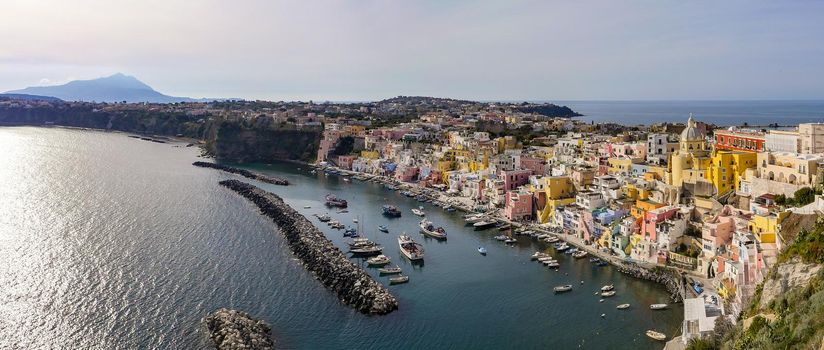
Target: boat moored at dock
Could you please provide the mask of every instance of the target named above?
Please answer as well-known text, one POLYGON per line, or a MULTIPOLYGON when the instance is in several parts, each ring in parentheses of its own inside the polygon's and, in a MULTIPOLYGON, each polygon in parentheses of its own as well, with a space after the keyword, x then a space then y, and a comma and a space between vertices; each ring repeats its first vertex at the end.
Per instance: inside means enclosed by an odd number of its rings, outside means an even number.
POLYGON ((662 310, 667 308, 668 306, 667 304, 661 303, 659 304, 654 304, 650 305, 650 309, 653 310, 662 310))
POLYGON ((404 275, 398 275, 400 276, 390 278, 390 285, 406 283, 409 281, 409 277, 404 275))
POLYGON ((424 250, 422 246, 414 241, 409 235, 403 234, 398 237, 398 244, 402 254, 412 261, 423 260, 424 254, 424 250))
POLYGON ((401 217, 401 212, 396 206, 387 204, 382 206, 382 215, 393 218, 401 217))
POLYGON ((572 290, 572 285, 563 285, 561 286, 557 286, 553 288, 554 292, 556 293, 560 293, 567 292, 572 290))
POLYGON ((419 225, 421 233, 427 236, 438 239, 446 239, 447 235, 445 229, 442 227, 435 227, 432 222, 426 219, 420 221, 419 225))
POLYGON ((647 330, 646 333, 647 336, 655 340, 662 341, 666 340, 666 338, 667 338, 665 334, 652 330, 647 330))
POLYGON ((348 206, 348 202, 346 200, 339 198, 336 196, 332 194, 327 194, 325 197, 325 205, 329 207, 332 207, 345 208, 348 206))

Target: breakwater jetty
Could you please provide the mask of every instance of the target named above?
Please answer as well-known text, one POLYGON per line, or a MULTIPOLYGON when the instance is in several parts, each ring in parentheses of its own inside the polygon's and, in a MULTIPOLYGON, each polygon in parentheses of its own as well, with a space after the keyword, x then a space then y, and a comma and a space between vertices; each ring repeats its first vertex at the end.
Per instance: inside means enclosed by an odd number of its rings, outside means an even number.
POLYGON ((281 178, 274 177, 249 171, 244 169, 235 168, 230 166, 207 162, 198 161, 191 164, 200 167, 216 169, 231 173, 240 175, 250 179, 277 185, 289 185, 288 180, 281 178))
POLYGON ((661 267, 656 267, 651 269, 642 267, 635 264, 623 264, 617 267, 620 272, 632 277, 651 281, 663 285, 670 295, 670 300, 673 302, 680 302, 684 299, 682 284, 678 281, 681 279, 677 271, 661 267))
POLYGON ((365 314, 386 314, 398 308, 397 299, 381 284, 374 280, 371 276, 351 262, 341 250, 337 247, 305 217, 290 207, 278 196, 247 183, 236 180, 225 180, 220 182, 221 185, 234 191, 257 205, 263 215, 271 218, 279 227, 293 253, 309 271, 330 290, 337 294, 339 300, 365 314))
POLYGON ((202 322, 208 332, 208 336, 218 350, 253 349, 267 350, 275 348, 275 343, 270 335, 271 329, 269 325, 264 321, 253 318, 249 314, 242 311, 221 308, 203 318, 202 322))

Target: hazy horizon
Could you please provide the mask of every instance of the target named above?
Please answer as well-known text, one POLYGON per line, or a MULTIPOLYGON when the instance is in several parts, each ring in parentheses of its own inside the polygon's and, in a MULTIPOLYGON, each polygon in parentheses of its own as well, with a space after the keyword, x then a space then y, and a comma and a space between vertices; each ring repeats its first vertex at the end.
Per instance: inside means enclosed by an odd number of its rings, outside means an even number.
POLYGON ((401 95, 421 95, 485 101, 607 101, 824 100, 824 66, 819 61, 823 53, 824 21, 819 20, 824 3, 805 1, 786 3, 736 1, 675 3, 595 1, 587 4, 549 1, 473 2, 328 1, 320 2, 275 1, 197 2, 195 6, 182 0, 141 2, 88 0, 68 2, 10 0, 0 15, 0 29, 9 34, 0 49, 0 92, 34 86, 55 85, 78 79, 92 79, 120 72, 134 76, 162 93, 174 96, 259 99, 269 100, 370 101, 401 95))

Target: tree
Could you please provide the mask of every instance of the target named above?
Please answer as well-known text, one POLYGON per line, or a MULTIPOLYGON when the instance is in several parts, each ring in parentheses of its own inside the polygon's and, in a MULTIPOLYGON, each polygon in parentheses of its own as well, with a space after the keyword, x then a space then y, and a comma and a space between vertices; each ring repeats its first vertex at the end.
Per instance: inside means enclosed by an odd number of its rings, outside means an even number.
POLYGON ((803 206, 812 203, 815 199, 816 192, 812 188, 808 187, 804 187, 794 192, 794 201, 796 206, 803 206))

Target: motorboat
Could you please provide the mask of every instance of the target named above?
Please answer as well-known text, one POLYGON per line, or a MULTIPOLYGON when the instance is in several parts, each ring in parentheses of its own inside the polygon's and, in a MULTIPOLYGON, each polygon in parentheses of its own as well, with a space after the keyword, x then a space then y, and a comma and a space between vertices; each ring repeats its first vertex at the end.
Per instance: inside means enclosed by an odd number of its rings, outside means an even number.
POLYGON ((566 250, 570 248, 566 243, 562 242, 555 245, 554 246, 557 251, 561 252, 566 250))
POLYGON ((401 216, 401 212, 396 206, 392 205, 383 205, 382 208, 382 213, 384 216, 391 217, 399 217, 401 216))
POLYGON ((483 247, 478 247, 478 252, 482 255, 486 255, 487 253, 487 249, 483 247))
POLYGON ((382 266, 390 263, 392 259, 382 254, 371 258, 367 259, 367 264, 370 266, 382 266))
POLYGON ((416 215, 422 217, 426 215, 425 213, 422 209, 418 208, 414 208, 410 210, 416 215))
POLYGON ((372 244, 370 245, 362 246, 358 247, 350 248, 350 253, 362 255, 380 254, 383 250, 382 246, 376 244, 372 244))
POLYGON ((468 224, 473 224, 473 225, 478 222, 483 220, 483 216, 480 214, 469 214, 464 217, 464 221, 468 224))
POLYGON ((547 267, 552 268, 557 268, 561 265, 556 261, 554 261, 546 264, 547 267))
POLYGON ((420 232, 423 234, 430 237, 438 239, 446 239, 447 235, 445 229, 442 227, 435 227, 432 222, 426 219, 424 219, 419 222, 420 232))
POLYGON ((586 251, 580 250, 575 252, 571 255, 575 258, 583 258, 588 254, 586 251))
POLYGON ((517 239, 511 237, 503 241, 506 243, 509 244, 514 244, 518 242, 517 239))
POLYGON ((602 292, 599 294, 603 297, 610 297, 615 295, 617 293, 613 290, 610 291, 602 292))
POLYGON ((390 281, 390 285, 406 283, 409 281, 409 277, 404 275, 398 275, 400 276, 390 278, 389 281, 390 281))
POLYGON ((507 224, 502 224, 504 225, 498 226, 498 229, 501 231, 505 231, 511 229, 511 225, 507 224))
POLYGON ((662 341, 666 340, 666 338, 667 338, 665 334, 652 330, 647 330, 646 333, 647 336, 655 340, 662 341))
POLYGON ((493 238, 499 241, 504 241, 508 239, 509 237, 510 236, 502 235, 498 235, 493 238))
POLYGON ((553 288, 554 292, 557 293, 567 292, 572 290, 572 285, 564 285, 560 286, 557 286, 553 288))
POLYGON ((558 242, 561 240, 558 237, 552 236, 546 239, 547 244, 548 243, 553 244, 558 242))
POLYGON ((341 209, 336 212, 339 214, 349 213, 348 212, 348 210, 346 209, 341 209))
POLYGON ((348 205, 347 201, 343 199, 339 198, 332 194, 327 194, 325 197, 325 205, 331 207, 333 207, 346 208, 348 205))
POLYGON ((531 256, 531 260, 540 260, 538 259, 549 257, 549 254, 542 252, 536 252, 531 256))
POLYGON ((306 209, 310 209, 312 207, 310 205, 306 205, 302 208, 306 209))
POLYGON ((615 307, 618 309, 626 309, 630 307, 630 304, 621 304, 615 307))
POLYGON ((352 219, 353 223, 357 223, 360 221, 356 218, 354 218, 352 219))
POLYGON ((414 261, 418 260, 422 260, 424 256, 424 250, 422 246, 414 241, 411 237, 405 234, 403 234, 398 237, 398 244, 402 254, 410 260, 414 261))
POLYGON ((661 303, 659 304, 654 304, 650 305, 650 309, 653 310, 662 310, 667 308, 668 306, 667 304, 661 303))
POLYGON ((395 266, 393 267, 386 267, 378 269, 378 272, 382 275, 398 274, 402 271, 400 267, 399 266, 395 266))
POLYGON ((389 232, 388 227, 387 227, 384 225, 379 225, 378 228, 378 230, 382 232, 387 233, 389 232))
POLYGON ((610 291, 614 289, 614 285, 605 285, 601 287, 601 291, 604 292, 610 291))
POLYGON ((543 256, 537 259, 538 261, 544 263, 542 262, 552 261, 556 261, 553 257, 546 255, 548 256, 543 256))
POLYGON ((485 229, 490 227, 494 225, 495 223, 495 221, 491 221, 481 220, 482 221, 475 222, 473 225, 475 229, 485 229))
POLYGON ((322 222, 329 222, 331 219, 330 215, 324 214, 322 215, 317 216, 318 220, 322 222))

